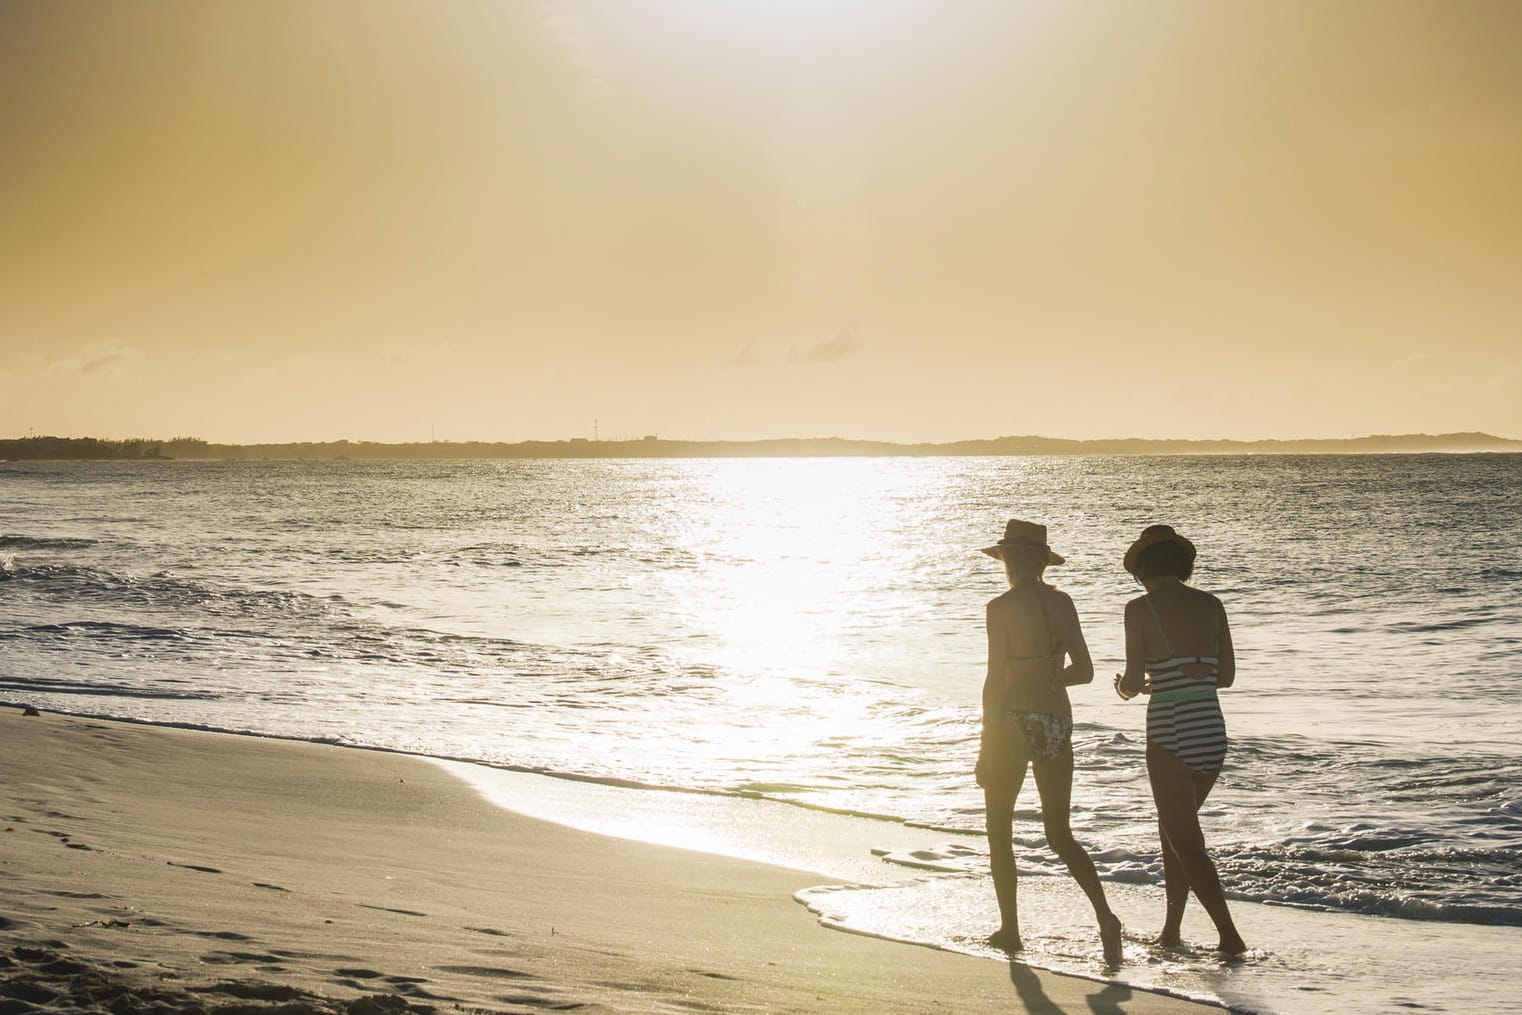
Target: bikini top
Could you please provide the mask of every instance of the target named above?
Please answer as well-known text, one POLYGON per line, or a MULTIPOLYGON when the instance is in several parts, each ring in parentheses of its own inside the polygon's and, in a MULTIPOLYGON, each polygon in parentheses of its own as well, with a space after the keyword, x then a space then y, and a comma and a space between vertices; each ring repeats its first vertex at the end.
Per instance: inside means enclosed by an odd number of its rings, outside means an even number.
POLYGON ((1006 662, 1020 661, 1049 660, 1052 664, 1048 672, 1049 687, 1055 692, 1063 687, 1061 661, 1064 655, 1062 647, 1055 637, 1052 628, 1048 611, 1039 584, 1035 589, 1036 598, 1041 611, 1050 651, 1043 654, 1025 656, 1005 655, 1006 662))
POLYGON ((1152 687, 1151 702, 1216 698, 1217 693, 1215 683, 1218 677, 1220 634, 1219 610, 1213 612, 1216 655, 1179 656, 1174 653, 1150 594, 1145 597, 1168 655, 1165 659, 1145 661, 1144 667, 1151 680, 1152 687), (1209 672, 1199 676, 1187 675, 1184 671, 1185 666, 1205 666, 1209 672))

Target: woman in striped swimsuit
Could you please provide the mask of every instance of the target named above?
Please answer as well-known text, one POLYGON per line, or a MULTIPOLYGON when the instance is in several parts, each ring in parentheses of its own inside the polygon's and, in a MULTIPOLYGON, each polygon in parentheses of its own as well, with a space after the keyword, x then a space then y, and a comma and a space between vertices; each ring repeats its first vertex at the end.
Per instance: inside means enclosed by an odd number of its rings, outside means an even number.
POLYGON ((1126 671, 1115 679, 1117 691, 1125 699, 1147 692, 1147 757, 1149 777, 1157 810, 1164 866, 1167 906, 1160 944, 1180 945, 1180 924, 1191 889, 1214 921, 1219 935, 1218 950, 1233 956, 1247 950, 1232 920, 1215 867, 1207 851, 1197 813, 1217 779, 1226 754, 1227 736, 1216 692, 1234 683, 1234 655, 1225 609, 1215 596, 1184 584, 1191 576, 1196 553, 1193 544, 1166 525, 1149 526, 1125 553, 1124 566, 1147 591, 1127 604, 1125 612, 1126 671))

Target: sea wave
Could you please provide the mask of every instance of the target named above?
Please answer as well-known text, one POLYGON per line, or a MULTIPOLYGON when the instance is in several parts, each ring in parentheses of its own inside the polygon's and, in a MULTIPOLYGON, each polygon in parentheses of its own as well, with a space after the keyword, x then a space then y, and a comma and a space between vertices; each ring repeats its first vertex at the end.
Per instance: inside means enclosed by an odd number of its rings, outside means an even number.
POLYGON ((90 538, 36 537, 21 535, 10 535, 0 534, 0 550, 64 550, 85 549, 96 545, 98 541, 90 538))
MULTIPOLYGON (((155 699, 185 701, 206 700, 214 696, 192 689, 177 690, 164 687, 143 687, 120 683, 108 684, 41 678, 20 679, 0 675, 0 691, 23 692, 28 696, 23 699, 0 703, 15 707, 29 707, 36 699, 37 694, 114 699, 155 699)), ((99 718, 121 718, 116 715, 98 714, 99 718)))
POLYGON ((160 572, 143 575, 127 574, 100 568, 67 564, 13 565, 7 576, 18 588, 31 588, 40 596, 71 607, 96 604, 122 609, 148 609, 204 613, 213 615, 244 614, 251 612, 286 614, 324 611, 339 597, 319 597, 296 591, 239 587, 221 587, 160 572))

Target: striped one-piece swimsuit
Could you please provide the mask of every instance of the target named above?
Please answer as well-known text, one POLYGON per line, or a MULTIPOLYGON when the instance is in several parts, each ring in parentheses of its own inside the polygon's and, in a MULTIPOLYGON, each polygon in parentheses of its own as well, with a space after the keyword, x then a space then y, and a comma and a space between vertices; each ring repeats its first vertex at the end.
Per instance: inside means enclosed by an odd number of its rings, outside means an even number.
POLYGON ((1179 656, 1174 654, 1149 596, 1148 604, 1152 611, 1169 658, 1145 661, 1145 669, 1150 678, 1151 690, 1147 712, 1147 740, 1171 751, 1196 773, 1219 772, 1227 751, 1226 730, 1217 695, 1218 656, 1179 656), (1183 668, 1197 663, 1209 668, 1208 675, 1196 677, 1185 676, 1183 668))

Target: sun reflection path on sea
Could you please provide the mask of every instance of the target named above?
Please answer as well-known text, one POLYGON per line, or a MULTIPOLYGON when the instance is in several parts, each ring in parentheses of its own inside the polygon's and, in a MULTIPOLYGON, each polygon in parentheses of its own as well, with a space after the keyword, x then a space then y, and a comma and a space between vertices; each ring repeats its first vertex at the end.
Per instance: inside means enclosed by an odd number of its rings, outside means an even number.
POLYGON ((883 548, 902 502, 890 489, 901 479, 865 460, 822 460, 798 461, 720 461, 705 478, 707 503, 691 504, 668 536, 673 544, 689 550, 700 563, 695 570, 670 573, 674 598, 687 613, 684 626, 704 643, 707 661, 760 672, 819 668, 822 663, 838 664, 843 660, 842 623, 868 592, 861 575, 883 557, 883 548))
POLYGON ((725 689, 737 712, 755 716, 755 725, 727 731, 721 743, 770 755, 802 751, 826 738, 867 734, 878 724, 871 683, 878 678, 862 646, 891 640, 895 628, 924 605, 905 593, 905 577, 913 559, 927 550, 917 542, 925 493, 938 482, 934 470, 889 469, 874 459, 715 460, 693 475, 679 512, 666 514, 661 538, 691 554, 694 567, 665 572, 665 594, 678 613, 673 627, 686 636, 678 650, 691 661, 745 676, 725 689))

